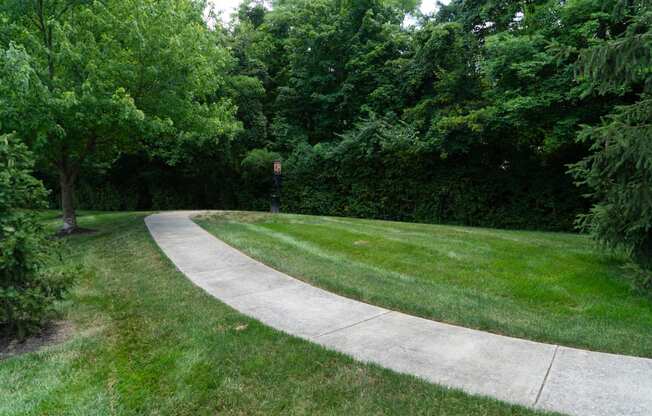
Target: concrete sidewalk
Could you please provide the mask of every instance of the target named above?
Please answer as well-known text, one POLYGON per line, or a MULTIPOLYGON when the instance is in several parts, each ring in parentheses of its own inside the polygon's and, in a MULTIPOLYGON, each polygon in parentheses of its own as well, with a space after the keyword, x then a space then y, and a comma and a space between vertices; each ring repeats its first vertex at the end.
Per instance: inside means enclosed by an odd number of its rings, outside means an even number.
POLYGON ((375 363, 398 372, 411 374, 435 383, 529 407, 581 416, 652 416, 652 360, 648 359, 593 352, 517 339, 440 323, 388 310, 339 296, 312 286, 265 266, 219 240, 191 221, 190 217, 199 212, 171 212, 149 216, 146 223, 154 239, 181 272, 211 295, 239 311, 272 327, 350 355, 362 361, 375 363))

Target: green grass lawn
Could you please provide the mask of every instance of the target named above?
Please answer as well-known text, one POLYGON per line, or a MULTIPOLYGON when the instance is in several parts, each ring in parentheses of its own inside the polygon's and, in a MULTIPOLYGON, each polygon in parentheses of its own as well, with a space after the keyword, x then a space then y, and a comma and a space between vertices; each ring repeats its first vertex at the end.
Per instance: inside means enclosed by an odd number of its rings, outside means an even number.
POLYGON ((607 352, 652 357, 652 300, 632 292, 622 267, 624 257, 609 255, 597 249, 586 236, 557 233, 511 231, 324 217, 251 213, 223 213, 197 220, 200 225, 230 244, 277 269, 326 289, 373 304, 436 320, 512 336, 607 352))
MULTIPOLYGON (((534 415, 539 413, 435 386, 414 378, 356 362, 342 355, 278 332, 245 317, 206 294, 177 272, 151 239, 143 223, 144 213, 93 214, 80 217, 80 226, 99 230, 98 234, 74 236, 65 242, 70 262, 83 264, 85 269, 70 299, 61 308, 65 318, 74 324, 77 330, 71 340, 44 350, 0 361, 0 415, 183 415, 322 414, 341 415, 378 414, 481 415, 534 415)), ((235 224, 226 228, 235 231, 241 226, 235 224)), ((45 215, 44 220, 54 222, 53 216, 45 215)))

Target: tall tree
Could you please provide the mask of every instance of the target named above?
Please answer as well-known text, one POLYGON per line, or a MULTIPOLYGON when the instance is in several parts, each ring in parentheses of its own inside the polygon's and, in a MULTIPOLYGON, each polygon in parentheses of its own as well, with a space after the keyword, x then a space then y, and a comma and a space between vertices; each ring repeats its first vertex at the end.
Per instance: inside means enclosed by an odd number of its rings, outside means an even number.
POLYGON ((136 149, 147 139, 157 153, 173 163, 198 148, 232 136, 241 128, 235 117, 235 108, 225 94, 225 72, 231 64, 231 58, 202 20, 203 2, 191 1, 116 0, 108 3, 80 0, 10 0, 0 6, 11 26, 3 38, 4 71, 1 88, 19 93, 10 94, 1 117, 3 130, 16 131, 30 144, 42 163, 58 172, 63 212, 63 232, 73 232, 77 227, 74 200, 75 184, 84 169, 110 165, 121 153, 136 149))
POLYGON ((652 4, 647 0, 623 1, 617 3, 611 14, 625 27, 622 33, 603 39, 584 51, 580 57, 578 69, 579 80, 587 83, 590 91, 600 94, 615 94, 626 98, 630 103, 618 107, 597 125, 584 127, 579 139, 591 143, 591 154, 572 168, 580 183, 588 185, 596 202, 589 214, 581 218, 581 223, 591 231, 596 239, 610 247, 623 248, 630 251, 636 261, 648 267, 652 266, 652 4))
POLYGON ((111 159, 122 141, 127 140, 129 130, 142 116, 124 89, 111 82, 110 57, 114 52, 111 43, 98 43, 109 23, 97 4, 92 6, 75 2, 36 0, 25 2, 9 2, 4 6, 13 28, 8 47, 4 51, 2 89, 15 92, 8 96, 3 112, 13 112, 13 118, 3 114, 3 130, 14 130, 27 139, 42 161, 58 171, 64 222, 63 231, 72 232, 77 226, 74 205, 74 186, 83 164, 91 157, 111 159))

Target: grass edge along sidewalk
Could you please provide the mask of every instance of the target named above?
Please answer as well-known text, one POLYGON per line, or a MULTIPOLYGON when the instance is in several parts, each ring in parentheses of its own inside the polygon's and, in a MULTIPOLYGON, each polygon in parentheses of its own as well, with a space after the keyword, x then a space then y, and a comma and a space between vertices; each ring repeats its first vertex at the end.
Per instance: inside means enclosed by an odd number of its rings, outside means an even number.
POLYGON ((624 274, 622 258, 599 251, 586 236, 572 234, 498 230, 466 227, 390 222, 344 218, 235 212, 226 212, 195 218, 198 224, 221 239, 271 267, 329 291, 368 303, 428 319, 525 339, 597 351, 652 358, 652 301, 632 291, 624 274))
POLYGON ((99 230, 95 235, 75 236, 68 241, 72 261, 84 264, 87 270, 78 285, 71 300, 62 306, 65 318, 73 322, 78 331, 70 341, 36 352, 0 361, 0 415, 130 415, 151 414, 174 415, 253 414, 418 414, 441 415, 538 415, 542 413, 436 386, 414 378, 360 363, 341 355, 271 329, 238 313, 204 293, 176 271, 150 238, 144 224, 142 213, 91 213, 80 216, 82 226, 99 230))

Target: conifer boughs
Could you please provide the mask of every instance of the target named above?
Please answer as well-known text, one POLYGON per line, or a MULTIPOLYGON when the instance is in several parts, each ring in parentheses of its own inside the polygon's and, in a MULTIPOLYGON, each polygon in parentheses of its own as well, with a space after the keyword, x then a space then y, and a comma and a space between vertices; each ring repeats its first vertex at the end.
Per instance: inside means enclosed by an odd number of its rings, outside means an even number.
POLYGON ((609 247, 623 248, 630 252, 637 263, 642 266, 639 282, 649 289, 652 260, 652 9, 647 1, 633 1, 616 11, 624 14, 629 25, 621 35, 605 39, 582 53, 579 62, 579 74, 596 90, 603 94, 612 93, 636 97, 632 104, 619 106, 596 126, 587 126, 581 131, 580 139, 591 144, 591 154, 579 163, 573 166, 572 170, 579 182, 588 186, 596 203, 589 214, 580 217, 580 223, 592 232, 596 239, 609 247))

